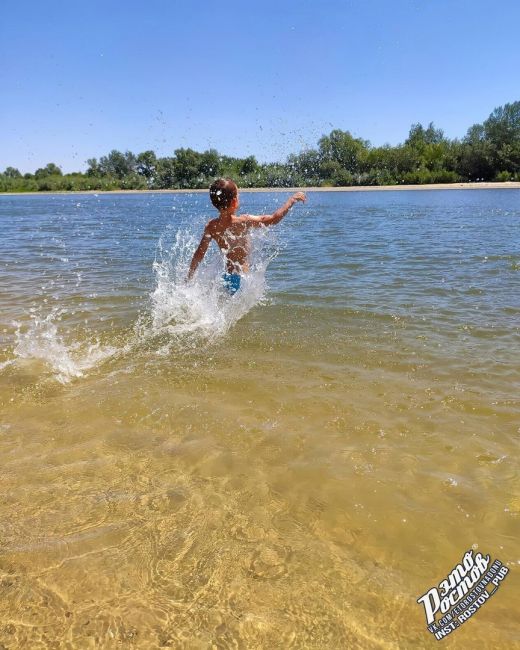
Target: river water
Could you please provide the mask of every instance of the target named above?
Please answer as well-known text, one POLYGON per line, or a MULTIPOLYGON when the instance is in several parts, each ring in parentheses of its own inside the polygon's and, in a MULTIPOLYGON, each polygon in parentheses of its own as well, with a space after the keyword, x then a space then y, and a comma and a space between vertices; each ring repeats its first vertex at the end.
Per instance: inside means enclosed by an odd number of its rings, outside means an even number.
MULTIPOLYGON (((520 430, 520 191, 512 190, 382 192, 311 192, 277 227, 255 234, 251 274, 233 299, 222 292, 220 254, 212 248, 192 285, 183 282, 189 261, 212 209, 206 194, 90 194, 0 197, 0 518, 0 647, 285 648, 404 648, 437 647, 417 599, 447 576, 468 549, 499 559, 510 571, 497 592, 473 617, 442 642, 446 648, 520 648, 520 583, 518 442, 520 430)), ((286 193, 242 193, 241 210, 255 215, 271 212, 287 197, 286 193)))

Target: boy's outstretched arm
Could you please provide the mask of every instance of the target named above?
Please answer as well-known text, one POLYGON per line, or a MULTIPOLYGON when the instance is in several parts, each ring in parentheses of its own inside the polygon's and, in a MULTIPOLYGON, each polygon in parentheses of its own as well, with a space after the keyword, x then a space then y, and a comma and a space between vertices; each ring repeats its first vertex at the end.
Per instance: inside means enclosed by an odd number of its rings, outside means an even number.
POLYGON ((287 200, 285 204, 276 210, 272 215, 250 216, 245 217, 245 219, 250 226, 267 226, 274 225, 280 222, 296 202, 306 202, 306 195, 302 192, 297 192, 287 200))
POLYGON ((204 257, 209 245, 211 241, 211 235, 208 230, 207 225, 202 236, 200 243, 193 256, 187 278, 189 280, 192 278, 198 266, 204 257))

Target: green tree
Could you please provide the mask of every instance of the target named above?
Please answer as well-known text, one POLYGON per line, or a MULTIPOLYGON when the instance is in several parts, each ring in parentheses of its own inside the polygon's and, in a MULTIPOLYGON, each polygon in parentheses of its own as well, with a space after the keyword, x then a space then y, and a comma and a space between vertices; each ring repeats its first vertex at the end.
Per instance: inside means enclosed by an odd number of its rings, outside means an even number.
POLYGON ((270 163, 263 166, 265 187, 287 187, 291 185, 291 181, 288 175, 288 170, 285 165, 278 163, 270 163))
POLYGON ((175 151, 175 177, 180 188, 197 188, 204 180, 200 170, 201 162, 201 154, 190 148, 180 148, 175 151))
POLYGON ((287 166, 304 179, 306 185, 319 185, 322 161, 319 152, 313 149, 309 149, 296 154, 292 154, 287 157, 287 166))
POLYGON ((157 189, 172 189, 178 187, 176 173, 176 160, 171 157, 166 157, 164 158, 159 158, 157 162, 156 171, 156 175, 154 180, 153 187, 157 189))
POLYGON ((251 155, 242 160, 240 164, 240 175, 245 176, 243 175, 254 174, 258 169, 258 162, 255 156, 251 155))
POLYGON ((484 126, 480 124, 475 124, 469 128, 466 135, 459 148, 457 169, 464 180, 472 181, 481 180, 492 180, 495 174, 494 166, 495 152, 494 146, 487 140, 484 126))
POLYGON ((145 178, 148 186, 152 186, 156 172, 157 166, 157 158, 153 150, 148 150, 137 155, 136 164, 136 169, 137 173, 145 178))
POLYGON ((22 175, 18 169, 13 167, 7 167, 3 173, 7 178, 15 179, 20 177, 21 179, 22 175))
POLYGON ((331 132, 328 136, 323 136, 318 143, 320 156, 323 163, 332 162, 339 163, 340 166, 352 174, 362 171, 368 151, 369 145, 368 141, 353 137, 350 132, 337 129, 331 132))
POLYGON ((483 125, 485 135, 485 139, 489 141, 498 148, 505 145, 512 145, 515 143, 520 143, 520 100, 510 104, 508 103, 501 107, 495 108, 483 125))
POLYGON ((98 167, 101 175, 113 176, 118 179, 121 180, 132 173, 136 171, 137 163, 135 155, 131 152, 127 151, 124 153, 113 149, 108 155, 100 158, 98 167))
POLYGON ((88 168, 86 173, 89 177, 101 175, 101 173, 98 162, 96 158, 91 158, 87 160, 87 162, 88 168))
POLYGON ((520 101, 495 108, 483 125, 485 140, 491 145, 493 152, 492 166, 495 173, 502 172, 507 172, 514 174, 520 171, 520 101))
POLYGON ((396 146, 372 147, 368 141, 353 137, 350 132, 336 129, 319 139, 317 148, 290 155, 285 163, 259 163, 253 155, 243 158, 221 155, 213 148, 200 153, 190 148, 178 148, 172 156, 158 159, 152 150, 145 151, 136 156, 131 151, 121 152, 113 149, 106 157, 88 159, 86 173, 63 174, 54 162, 22 176, 15 167, 8 167, 0 177, 0 188, 5 191, 103 189, 134 188, 205 188, 213 177, 222 175, 236 178, 243 187, 280 187, 310 185, 333 185, 452 182, 459 180, 520 180, 520 100, 495 109, 483 123, 472 125, 462 140, 450 140, 432 122, 426 127, 419 123, 413 124, 405 142, 396 146))
POLYGON ((36 179, 43 178, 50 176, 62 176, 62 171, 56 164, 52 163, 48 163, 44 168, 37 169, 34 175, 36 179))
POLYGON ((198 173, 206 178, 215 177, 219 176, 221 172, 221 166, 222 168, 220 157, 218 153, 215 149, 209 149, 200 154, 199 153, 198 173))
POLYGON ((406 145, 422 150, 423 150, 426 145, 439 144, 445 140, 443 130, 435 127, 433 122, 430 122, 426 129, 419 123, 413 124, 410 129, 408 137, 405 142, 406 145))
POLYGON ((409 146, 403 145, 399 145, 395 147, 388 145, 370 149, 368 153, 366 166, 369 171, 374 174, 381 184, 388 183, 402 183, 404 175, 418 168, 421 163, 420 157, 416 150, 409 146))

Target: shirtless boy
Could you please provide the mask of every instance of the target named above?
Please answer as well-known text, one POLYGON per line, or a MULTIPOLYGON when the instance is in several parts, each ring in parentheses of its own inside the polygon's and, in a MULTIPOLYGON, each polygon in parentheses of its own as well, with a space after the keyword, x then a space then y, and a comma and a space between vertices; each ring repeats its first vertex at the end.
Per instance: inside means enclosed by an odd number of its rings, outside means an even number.
POLYGON ((209 221, 205 228, 201 241, 193 256, 188 275, 188 280, 192 278, 198 266, 202 260, 212 239, 216 242, 226 259, 226 271, 223 275, 223 280, 226 288, 231 295, 235 294, 240 287, 242 275, 249 271, 250 236, 250 228, 263 227, 276 224, 281 221, 295 203, 300 201, 304 202, 307 198, 303 192, 296 193, 271 215, 256 216, 235 214, 239 207, 238 186, 230 179, 217 179, 210 187, 210 199, 214 206, 219 212, 219 216, 209 221))

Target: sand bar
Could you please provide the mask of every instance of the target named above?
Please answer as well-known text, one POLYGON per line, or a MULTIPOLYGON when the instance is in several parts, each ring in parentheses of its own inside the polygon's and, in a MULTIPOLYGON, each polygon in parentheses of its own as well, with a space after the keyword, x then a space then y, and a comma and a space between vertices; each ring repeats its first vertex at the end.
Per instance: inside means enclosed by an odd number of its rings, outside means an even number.
MULTIPOLYGON (((428 184, 406 185, 366 186, 331 187, 313 187, 263 188, 239 188, 243 192, 291 192, 295 191, 316 192, 360 192, 383 191, 417 191, 454 190, 461 189, 468 190, 491 189, 520 189, 520 182, 483 182, 469 183, 428 184)), ((165 189, 143 190, 129 190, 117 189, 114 190, 54 191, 20 192, 1 192, 0 196, 60 194, 142 194, 195 193, 206 193, 208 189, 165 189)))

